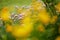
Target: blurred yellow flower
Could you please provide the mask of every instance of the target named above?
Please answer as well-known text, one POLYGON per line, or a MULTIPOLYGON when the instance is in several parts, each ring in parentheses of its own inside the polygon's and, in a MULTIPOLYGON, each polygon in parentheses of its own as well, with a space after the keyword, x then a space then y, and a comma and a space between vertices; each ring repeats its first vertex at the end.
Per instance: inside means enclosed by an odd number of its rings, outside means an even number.
POLYGON ((9 11, 7 7, 4 7, 1 11, 1 18, 4 20, 9 20, 10 13, 9 12, 9 11))
POLYGON ((29 36, 31 32, 33 27, 32 26, 31 21, 29 17, 25 17, 22 21, 23 21, 23 24, 21 25, 16 25, 16 27, 13 27, 12 35, 14 35, 16 37, 24 37, 29 36))
POLYGON ((38 27, 38 31, 43 32, 45 31, 45 28, 41 23, 38 27))
POLYGON ((41 9, 38 15, 38 17, 42 23, 47 24, 50 22, 50 16, 46 10, 45 9, 41 9))
POLYGON ((58 17, 57 16, 53 16, 51 19, 50 23, 54 24, 57 20, 58 17))
POLYGON ((60 11, 60 4, 59 2, 56 6, 56 9, 59 13, 60 11))
POLYGON ((6 25, 6 32, 12 32, 12 26, 10 25, 6 25))
POLYGON ((38 10, 43 7, 43 4, 40 2, 36 1, 32 1, 32 5, 31 5, 34 10, 38 10))
POLYGON ((60 36, 59 36, 54 40, 60 40, 60 36))

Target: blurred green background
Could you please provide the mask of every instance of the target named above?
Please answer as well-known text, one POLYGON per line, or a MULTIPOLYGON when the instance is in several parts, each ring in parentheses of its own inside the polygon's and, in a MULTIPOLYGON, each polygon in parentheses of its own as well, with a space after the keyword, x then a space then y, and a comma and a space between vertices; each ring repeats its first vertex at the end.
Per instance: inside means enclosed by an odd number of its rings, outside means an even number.
POLYGON ((29 5, 30 4, 32 0, 0 0, 0 10, 3 6, 7 6, 14 5, 12 6, 19 5, 17 6, 29 5))

